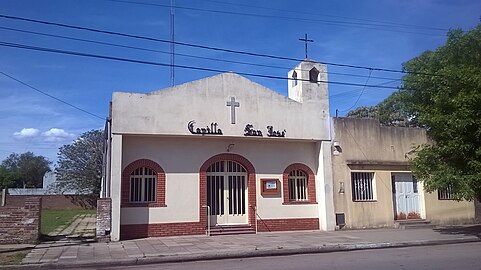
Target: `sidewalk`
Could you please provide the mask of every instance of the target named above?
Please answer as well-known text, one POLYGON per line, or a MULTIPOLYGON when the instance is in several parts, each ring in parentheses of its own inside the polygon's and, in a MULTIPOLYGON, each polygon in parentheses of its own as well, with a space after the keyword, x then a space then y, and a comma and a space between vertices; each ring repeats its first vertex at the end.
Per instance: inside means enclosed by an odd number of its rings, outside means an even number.
POLYGON ((481 225, 444 227, 435 229, 418 229, 404 230, 394 229, 350 230, 329 232, 312 231, 264 233, 260 233, 256 235, 241 235, 209 237, 205 236, 192 236, 153 238, 106 243, 86 242, 78 240, 68 240, 39 244, 23 260, 23 267, 52 268, 62 268, 86 266, 97 266, 128 265, 154 263, 249 257, 344 251, 364 249, 386 248, 471 242, 481 241, 481 225))

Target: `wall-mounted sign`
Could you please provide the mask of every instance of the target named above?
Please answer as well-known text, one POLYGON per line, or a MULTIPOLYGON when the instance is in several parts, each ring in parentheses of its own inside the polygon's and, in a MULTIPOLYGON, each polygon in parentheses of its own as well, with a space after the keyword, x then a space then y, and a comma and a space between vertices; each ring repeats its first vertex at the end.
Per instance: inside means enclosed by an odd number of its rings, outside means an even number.
POLYGON ((259 130, 257 130, 253 129, 253 125, 251 124, 247 124, 245 127, 244 132, 244 136, 263 136, 262 132, 259 130))
POLYGON ((189 130, 191 134, 210 135, 223 135, 222 131, 219 127, 218 129, 218 124, 213 122, 213 123, 210 124, 210 127, 208 126, 200 128, 196 128, 194 127, 195 121, 194 122, 193 120, 188 123, 188 130, 189 130))
POLYGON ((281 131, 275 130, 274 131, 273 126, 267 126, 267 136, 270 137, 285 137, 286 131, 285 129, 281 131))
POLYGON ((277 180, 276 179, 272 180, 266 181, 266 190, 276 190, 277 188, 277 180))
POLYGON ((269 178, 271 179, 261 179, 261 195, 280 196, 280 183, 278 179, 274 178, 269 178))

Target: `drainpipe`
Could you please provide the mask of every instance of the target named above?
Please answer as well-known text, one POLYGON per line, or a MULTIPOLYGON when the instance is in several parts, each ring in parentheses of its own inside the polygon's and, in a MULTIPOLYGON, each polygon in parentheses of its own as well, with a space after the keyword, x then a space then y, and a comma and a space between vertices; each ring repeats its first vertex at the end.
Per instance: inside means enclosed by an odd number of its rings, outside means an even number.
POLYGON ((210 236, 211 234, 211 224, 210 219, 211 213, 210 206, 206 205, 201 206, 204 208, 207 208, 207 236, 210 236))

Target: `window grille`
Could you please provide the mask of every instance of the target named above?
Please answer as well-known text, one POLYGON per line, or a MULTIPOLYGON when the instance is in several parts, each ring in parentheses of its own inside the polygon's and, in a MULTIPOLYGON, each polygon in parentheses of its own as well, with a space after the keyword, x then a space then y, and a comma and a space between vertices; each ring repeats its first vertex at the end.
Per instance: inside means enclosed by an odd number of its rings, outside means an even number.
POLYGON ((449 186, 443 189, 438 189, 438 200, 454 200, 454 197, 453 190, 452 186, 449 186))
POLYGON ((145 167, 141 167, 133 171, 130 176, 130 202, 155 202, 156 198, 157 175, 155 171, 149 168, 145 167))
POLYGON ((375 201, 375 197, 373 185, 374 173, 372 172, 351 172, 352 188, 352 201, 375 201))
POLYGON ((307 177, 305 173, 303 171, 299 170, 295 170, 290 172, 288 177, 289 189, 289 200, 292 201, 307 201, 307 177))

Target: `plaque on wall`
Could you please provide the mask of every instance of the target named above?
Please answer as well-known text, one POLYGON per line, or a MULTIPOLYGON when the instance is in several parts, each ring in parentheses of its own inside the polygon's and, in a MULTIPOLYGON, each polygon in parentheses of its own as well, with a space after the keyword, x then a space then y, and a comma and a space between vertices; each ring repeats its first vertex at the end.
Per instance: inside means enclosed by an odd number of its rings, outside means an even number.
POLYGON ((269 197, 276 196, 280 196, 280 183, 279 179, 275 178, 264 178, 266 179, 261 179, 261 195, 265 196, 266 195, 271 196, 269 197))

